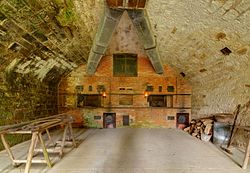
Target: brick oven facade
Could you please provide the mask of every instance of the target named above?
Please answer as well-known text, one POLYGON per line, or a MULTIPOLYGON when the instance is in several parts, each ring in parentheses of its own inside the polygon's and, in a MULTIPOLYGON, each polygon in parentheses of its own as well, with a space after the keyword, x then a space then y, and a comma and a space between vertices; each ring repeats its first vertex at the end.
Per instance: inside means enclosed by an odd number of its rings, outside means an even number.
POLYGON ((191 112, 191 87, 184 79, 184 74, 181 75, 176 73, 168 66, 164 64, 164 74, 158 74, 156 73, 138 36, 133 24, 130 19, 126 11, 122 17, 111 38, 105 54, 101 59, 95 72, 93 75, 87 75, 87 65, 82 65, 61 80, 59 87, 59 112, 72 111, 82 117, 85 126, 102 128, 130 126, 131 127, 161 127, 172 128, 181 127, 190 120, 191 112))
POLYGON ((62 112, 75 110, 83 119, 84 126, 102 128, 131 126, 132 127, 161 127, 172 128, 181 127, 190 120, 191 112, 191 86, 185 81, 181 75, 177 75, 169 66, 164 66, 164 74, 156 74, 148 58, 137 56, 137 77, 115 77, 113 74, 113 56, 106 56, 102 58, 95 75, 90 76, 86 75, 86 64, 80 67, 62 80, 59 87, 59 111, 62 112))

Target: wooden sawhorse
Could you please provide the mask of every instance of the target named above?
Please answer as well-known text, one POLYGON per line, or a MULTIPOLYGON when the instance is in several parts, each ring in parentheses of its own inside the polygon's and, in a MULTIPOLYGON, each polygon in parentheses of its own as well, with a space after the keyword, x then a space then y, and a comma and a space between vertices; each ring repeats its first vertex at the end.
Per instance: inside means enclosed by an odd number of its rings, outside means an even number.
POLYGON ((30 172, 30 168, 32 163, 46 163, 48 167, 52 167, 52 164, 48 153, 52 152, 55 153, 59 153, 59 154, 61 158, 63 154, 63 150, 65 145, 67 133, 72 142, 74 147, 76 147, 76 143, 73 135, 72 124, 73 120, 72 116, 65 114, 59 114, 61 115, 50 116, 52 117, 41 118, 33 121, 2 127, 0 130, 1 139, 4 146, 12 162, 13 166, 16 166, 23 163, 26 163, 24 173, 28 173, 30 172), (31 141, 27 155, 27 159, 23 160, 19 160, 15 158, 8 143, 8 142, 5 137, 6 134, 32 134, 31 141), (53 142, 51 137, 49 133, 49 129, 50 129, 57 126, 61 126, 64 127, 64 131, 62 137, 62 141, 59 150, 51 150, 46 148, 45 142, 42 136, 42 133, 46 132, 51 143, 52 142, 53 142), (44 160, 33 160, 34 152, 42 152, 44 156, 44 160), (39 141, 42 148, 43 149, 35 149, 38 142, 39 141))
POLYGON ((248 168, 247 167, 250 155, 250 127, 240 127, 243 129, 248 133, 247 146, 245 152, 245 156, 242 167, 244 169, 248 168))

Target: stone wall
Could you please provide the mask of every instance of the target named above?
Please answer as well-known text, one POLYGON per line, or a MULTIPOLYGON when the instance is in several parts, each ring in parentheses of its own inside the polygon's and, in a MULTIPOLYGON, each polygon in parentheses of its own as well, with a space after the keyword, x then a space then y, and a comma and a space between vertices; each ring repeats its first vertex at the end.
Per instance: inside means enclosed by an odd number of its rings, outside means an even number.
MULTIPOLYGON (((2 72, 2 76, 0 78, 0 120, 0 126, 14 124, 39 118, 52 115, 57 114, 57 83, 45 81, 42 82, 34 76, 30 75, 22 75, 12 71, 2 72)), ((6 135, 7 138, 11 146, 26 140, 30 139, 31 135, 6 135)), ((4 149, 0 141, 0 150, 4 149)))
POLYGON ((41 82, 34 77, 30 75, 23 76, 14 72, 5 73, 5 77, 0 85, 0 95, 1 93, 0 102, 0 110, 1 120, 0 125, 4 125, 17 123, 30 120, 55 114, 57 113, 57 84, 49 82, 41 82))
MULTIPOLYGON (((160 54, 163 61, 171 66, 178 72, 182 72, 186 74, 185 78, 190 81, 193 90, 192 101, 192 117, 197 118, 207 116, 213 113, 229 112, 232 113, 238 104, 244 104, 250 100, 250 57, 249 45, 250 41, 249 22, 250 13, 249 9, 250 5, 250 1, 246 0, 239 1, 235 0, 226 1, 214 0, 196 1, 188 0, 177 3, 173 0, 167 1, 156 0, 152 1, 148 1, 146 8, 149 14, 159 47, 160 54), (232 51, 227 55, 223 54, 221 50, 226 47, 232 51)), ((245 123, 249 125, 250 115, 244 118, 249 120, 245 123)))

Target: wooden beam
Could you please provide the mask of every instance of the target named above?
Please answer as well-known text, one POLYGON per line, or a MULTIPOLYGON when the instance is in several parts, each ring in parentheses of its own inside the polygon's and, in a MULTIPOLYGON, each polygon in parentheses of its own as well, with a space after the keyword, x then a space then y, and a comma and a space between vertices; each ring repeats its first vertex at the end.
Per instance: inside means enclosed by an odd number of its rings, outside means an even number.
POLYGON ((69 131, 70 137, 72 141, 75 148, 77 147, 75 139, 73 132, 72 125, 71 123, 67 124, 69 125, 69 131))
POLYGON ((250 155, 250 132, 248 135, 249 140, 248 138, 248 143, 246 148, 244 161, 242 167, 244 169, 248 168, 247 167, 250 155))
POLYGON ((12 162, 12 165, 15 166, 16 166, 15 162, 14 161, 15 159, 13 154, 11 150, 10 151, 10 147, 8 143, 5 138, 4 134, 1 134, 1 139, 4 146, 12 162))
POLYGON ((30 145, 28 153, 27 160, 25 168, 24 173, 29 173, 30 171, 30 169, 31 165, 34 152, 34 148, 36 144, 38 137, 38 133, 36 132, 32 134, 31 144, 30 145))
POLYGON ((50 132, 49 134, 49 129, 47 127, 46 132, 47 134, 50 142, 54 147, 56 145, 52 138, 51 137, 50 132))
POLYGON ((40 133, 38 134, 39 138, 42 148, 45 161, 46 159, 47 166, 51 168, 52 166, 51 161, 48 154, 44 141, 42 137, 42 134, 40 133))
MULTIPOLYGON (((47 153, 60 153, 60 148, 50 148, 45 150, 47 150, 47 153)), ((43 149, 35 149, 34 151, 36 152, 43 153, 43 149)))
POLYGON ((59 154, 61 158, 63 155, 63 151, 65 143, 67 133, 69 125, 68 127, 68 124, 67 124, 64 129, 63 137, 62 138, 61 149, 59 154))
MULTIPOLYGON (((27 163, 27 160, 14 160, 14 162, 18 164, 27 163)), ((30 162, 35 163, 46 163, 46 160, 33 160, 30 162)))

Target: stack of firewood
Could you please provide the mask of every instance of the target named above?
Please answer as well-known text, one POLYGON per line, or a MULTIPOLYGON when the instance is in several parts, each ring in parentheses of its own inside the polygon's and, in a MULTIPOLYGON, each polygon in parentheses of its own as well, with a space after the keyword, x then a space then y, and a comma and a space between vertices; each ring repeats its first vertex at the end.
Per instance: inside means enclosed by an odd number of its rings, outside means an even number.
POLYGON ((209 141, 212 135, 213 128, 213 124, 214 122, 213 118, 203 118, 205 119, 201 119, 195 120, 194 119, 190 122, 190 126, 184 129, 184 131, 188 132, 191 135, 197 138, 205 141, 209 141))

